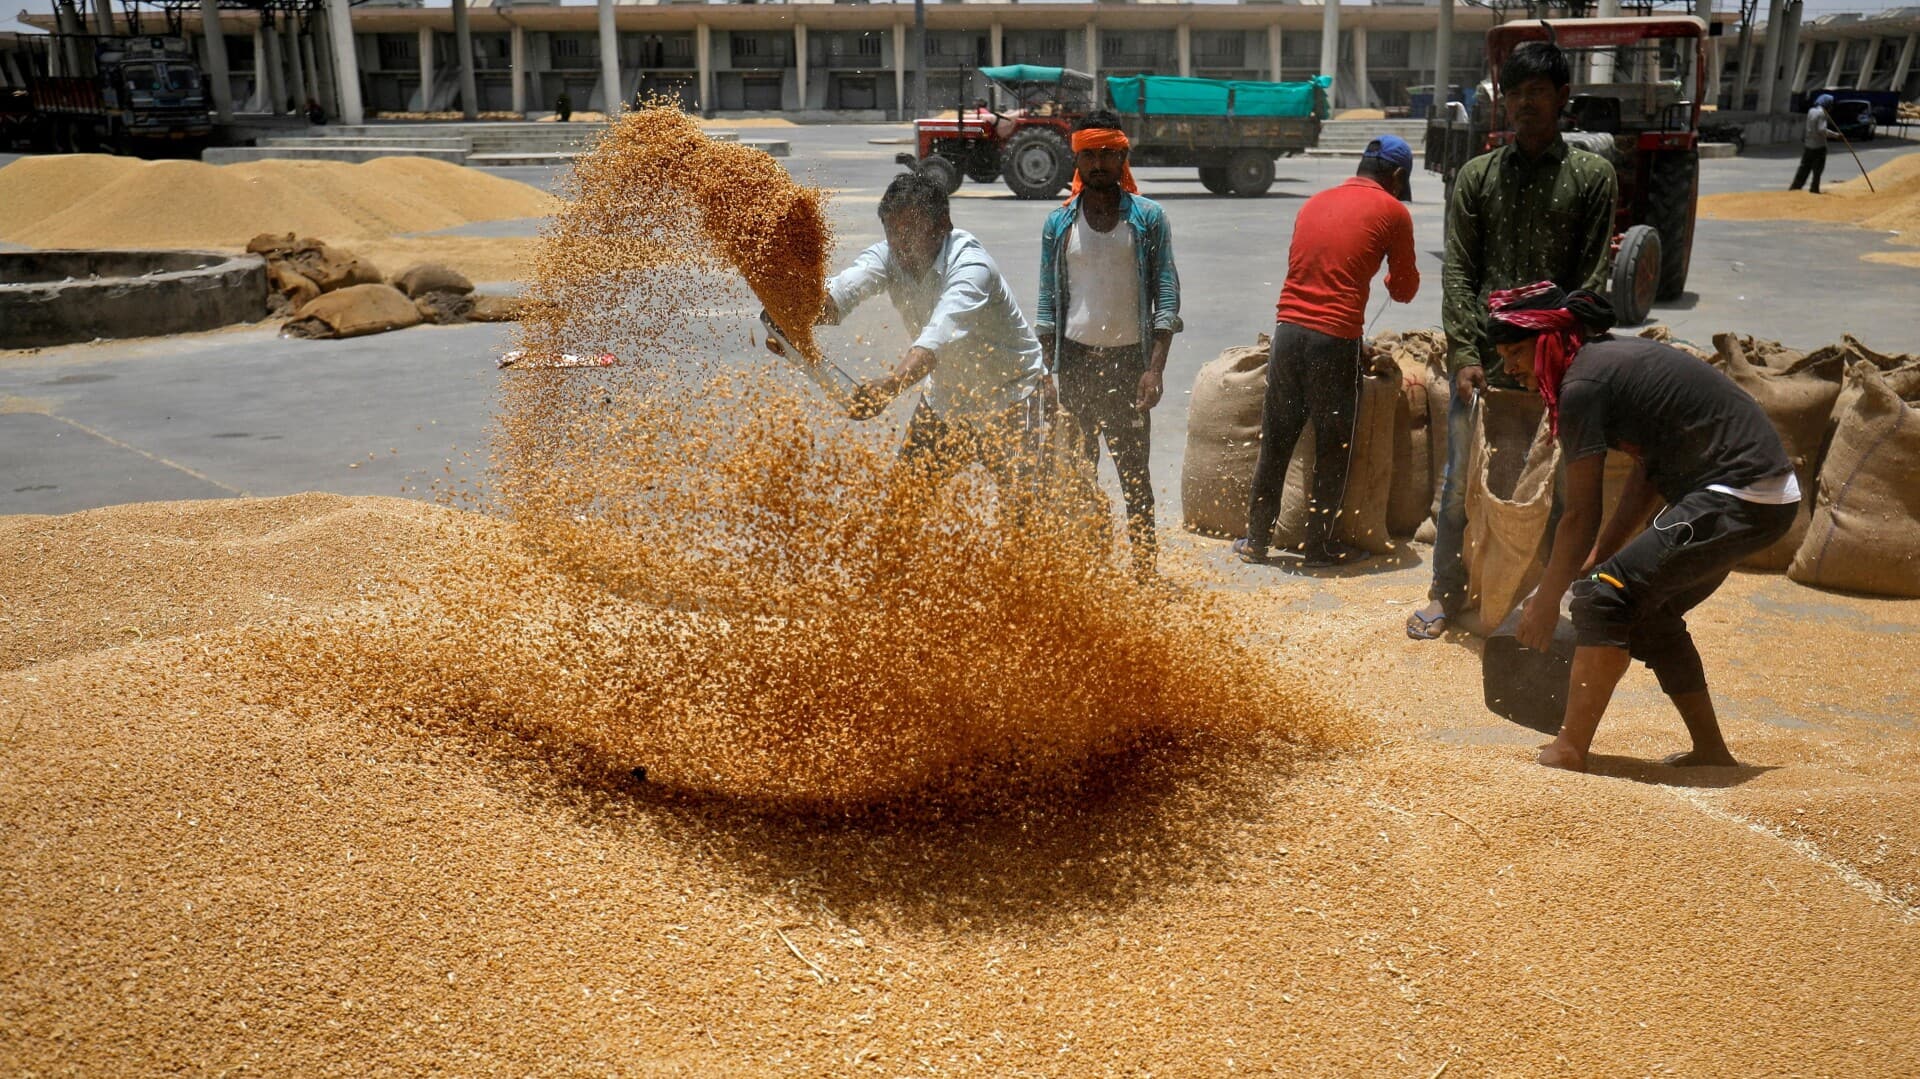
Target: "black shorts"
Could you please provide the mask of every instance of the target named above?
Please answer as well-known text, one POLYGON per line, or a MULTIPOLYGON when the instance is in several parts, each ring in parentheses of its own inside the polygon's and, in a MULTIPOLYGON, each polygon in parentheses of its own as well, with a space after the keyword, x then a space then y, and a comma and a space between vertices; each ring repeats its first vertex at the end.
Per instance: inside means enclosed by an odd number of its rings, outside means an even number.
POLYGON ((1654 668, 1668 692, 1704 688, 1682 660, 1663 670, 1661 661, 1677 651, 1692 652, 1683 616, 1713 593, 1742 559, 1771 545, 1789 530, 1798 510, 1797 502, 1782 505, 1754 503, 1720 492, 1699 490, 1664 508, 1647 528, 1573 587, 1573 618, 1580 646, 1624 647, 1654 668))

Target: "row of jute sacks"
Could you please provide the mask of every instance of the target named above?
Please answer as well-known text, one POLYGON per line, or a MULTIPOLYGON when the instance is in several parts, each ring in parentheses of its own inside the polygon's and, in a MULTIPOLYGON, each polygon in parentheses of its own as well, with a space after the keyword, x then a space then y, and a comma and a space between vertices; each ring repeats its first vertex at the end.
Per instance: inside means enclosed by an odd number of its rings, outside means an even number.
MULTIPOLYGON (((1736 333, 1716 335, 1712 353, 1678 340, 1658 325, 1643 331, 1720 368, 1758 402, 1780 434, 1805 497, 1791 533, 1742 564, 1747 569, 1778 572, 1807 585, 1880 595, 1920 597, 1920 357, 1878 353, 1852 337, 1808 353, 1736 333)), ((1449 381, 1444 368, 1444 335, 1435 329, 1384 335, 1362 380, 1346 495, 1335 524, 1336 540, 1387 554, 1405 537, 1430 542, 1446 462, 1449 381)), ((1532 392, 1489 390, 1475 412, 1468 470, 1466 557, 1470 596, 1484 626, 1496 625, 1531 588, 1543 569, 1559 449, 1547 434, 1542 401, 1532 392)), ((1243 535, 1261 432, 1269 342, 1264 334, 1255 345, 1229 349, 1200 370, 1192 392, 1182 481, 1183 523, 1191 530, 1222 537, 1243 535)), ((1300 543, 1307 510, 1306 480, 1315 464, 1310 426, 1290 460, 1274 546, 1300 543)), ((1616 502, 1633 461, 1613 452, 1607 462, 1606 509, 1616 502)))

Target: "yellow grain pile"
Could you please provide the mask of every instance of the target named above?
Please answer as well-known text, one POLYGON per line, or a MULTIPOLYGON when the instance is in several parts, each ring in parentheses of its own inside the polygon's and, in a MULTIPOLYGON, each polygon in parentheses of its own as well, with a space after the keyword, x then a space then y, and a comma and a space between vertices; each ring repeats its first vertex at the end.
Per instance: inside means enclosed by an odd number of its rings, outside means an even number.
POLYGON ((363 164, 275 160, 219 166, 190 161, 148 161, 102 155, 24 157, 0 170, 0 240, 35 247, 242 246, 255 234, 294 232, 338 242, 444 229, 476 221, 544 216, 554 210, 557 200, 533 187, 448 163, 410 157, 384 157, 363 164))
MULTIPOLYGON (((787 818, 672 797, 628 778, 555 768, 565 749, 459 731, 339 699, 329 712, 290 707, 274 690, 304 674, 275 668, 247 644, 274 622, 393 607, 387 577, 520 555, 503 523, 397 500, 308 497, 140 506, 0 524, 0 856, 0 1071, 95 1074, 202 1072, 542 1074, 1227 1075, 1909 1075, 1920 1071, 1909 989, 1920 951, 1920 738, 1908 725, 1917 623, 1909 605, 1808 594, 1776 578, 1738 576, 1694 620, 1743 770, 1683 776, 1645 763, 1685 737, 1645 672, 1634 672, 1597 745, 1599 776, 1547 772, 1479 706, 1474 654, 1397 635, 1399 612, 1424 584, 1423 569, 1283 586, 1274 570, 1245 568, 1275 659, 1320 670, 1379 715, 1388 743, 1319 762, 1261 742, 1208 749, 1153 743, 1088 773, 1078 786, 949 817, 787 818)), ((1176 546, 1168 568, 1186 578, 1209 572, 1176 546)))
POLYGON ((1711 195, 1700 198, 1700 211, 1703 216, 1731 219, 1760 220, 1794 219, 1840 223, 1899 233, 1894 242, 1920 246, 1920 153, 1906 154, 1871 172, 1874 192, 1862 178, 1842 179, 1854 171, 1852 159, 1836 149, 1829 157, 1823 193, 1817 196, 1805 191, 1771 191, 1711 195))

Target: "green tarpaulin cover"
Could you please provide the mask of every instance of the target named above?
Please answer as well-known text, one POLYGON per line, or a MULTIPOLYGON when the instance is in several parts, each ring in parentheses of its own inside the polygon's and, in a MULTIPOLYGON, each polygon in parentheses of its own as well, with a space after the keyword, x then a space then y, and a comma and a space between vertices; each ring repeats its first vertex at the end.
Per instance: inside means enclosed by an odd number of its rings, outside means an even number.
POLYGON ((1108 77, 1107 84, 1114 107, 1121 112, 1144 113, 1148 115, 1302 117, 1315 115, 1324 91, 1331 85, 1331 78, 1323 75, 1304 82, 1280 83, 1159 76, 1108 77))
POLYGON ((1055 83, 1061 81, 1064 69, 1059 67, 1050 67, 1031 65, 1008 65, 996 67, 983 67, 978 69, 981 74, 989 78, 1002 81, 1055 83))

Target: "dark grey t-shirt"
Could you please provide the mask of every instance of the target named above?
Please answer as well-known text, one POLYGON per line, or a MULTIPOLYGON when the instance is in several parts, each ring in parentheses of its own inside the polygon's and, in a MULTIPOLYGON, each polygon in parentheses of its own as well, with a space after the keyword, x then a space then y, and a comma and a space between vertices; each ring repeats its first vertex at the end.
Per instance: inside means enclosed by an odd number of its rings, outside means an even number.
POLYGON ((1617 449, 1641 459, 1654 485, 1669 503, 1712 484, 1744 488, 1792 468, 1779 436, 1756 401, 1716 367, 1669 346, 1648 339, 1606 337, 1588 344, 1577 354, 1561 385, 1559 437, 1567 462, 1617 449))

